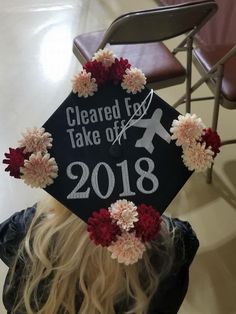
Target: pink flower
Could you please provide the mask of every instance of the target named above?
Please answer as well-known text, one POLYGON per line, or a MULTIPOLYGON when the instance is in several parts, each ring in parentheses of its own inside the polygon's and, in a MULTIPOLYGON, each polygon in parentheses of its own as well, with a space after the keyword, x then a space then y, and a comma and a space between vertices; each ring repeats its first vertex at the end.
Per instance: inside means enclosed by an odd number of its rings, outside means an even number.
POLYGON ((183 149, 183 156, 182 154, 183 161, 185 165, 190 171, 194 170, 198 172, 203 171, 210 167, 213 162, 213 157, 214 153, 211 149, 207 148, 205 143, 201 144, 202 143, 195 143, 183 149))
POLYGON ((49 185, 53 183, 53 179, 57 177, 58 175, 58 167, 56 163, 54 158, 50 158, 50 156, 48 153, 44 155, 43 156, 41 152, 37 152, 36 154, 31 154, 29 158, 29 160, 25 160, 24 165, 25 166, 20 168, 22 175, 21 177, 27 185, 29 185, 32 187, 37 187, 44 188, 49 185))
POLYGON ((20 147, 24 147, 24 153, 28 153, 26 152, 33 153, 39 152, 46 153, 48 148, 49 150, 52 146, 51 142, 53 141, 53 140, 50 133, 46 132, 44 128, 38 128, 34 127, 34 128, 25 130, 25 133, 21 133, 23 137, 19 142, 20 147))
POLYGON ((113 222, 112 221, 110 214, 107 210, 102 208, 97 212, 93 212, 92 216, 88 219, 88 224, 87 229, 90 235, 90 239, 93 240, 96 245, 109 246, 112 242, 116 240, 118 234, 120 234, 120 230, 118 226, 113 222))
POLYGON ((130 67, 132 68, 126 70, 124 77, 123 75, 123 80, 121 84, 122 88, 126 90, 128 94, 129 93, 136 94, 137 92, 141 92, 142 89, 144 89, 144 85, 146 84, 146 78, 142 71, 134 67, 130 67))
POLYGON ((12 176, 16 178, 20 178, 20 169, 24 164, 25 159, 27 159, 29 158, 29 154, 26 154, 22 151, 24 151, 24 148, 19 148, 13 149, 15 148, 9 148, 9 153, 5 153, 5 157, 8 158, 3 160, 3 163, 8 165, 5 171, 10 172, 10 176, 12 176))
POLYGON ((105 49, 99 49, 94 55, 92 59, 93 62, 95 60, 102 63, 105 68, 109 68, 114 62, 115 60, 115 56, 112 51, 107 50, 109 49, 103 48, 105 49))
POLYGON ((176 145, 179 146, 187 146, 192 144, 196 141, 199 140, 202 134, 205 127, 201 119, 196 116, 195 114, 191 115, 188 112, 185 116, 181 115, 178 116, 178 120, 173 120, 172 126, 170 130, 170 131, 173 135, 171 137, 174 141, 176 138, 176 145))
POLYGON ((135 203, 122 199, 124 200, 119 200, 110 206, 109 211, 111 216, 117 223, 122 229, 127 231, 134 227, 134 222, 138 222, 138 216, 137 207, 133 204, 135 203))
POLYGON ((74 93, 78 93, 78 97, 83 97, 87 98, 89 96, 93 96, 95 91, 97 91, 98 87, 96 83, 96 79, 91 77, 91 73, 87 73, 84 69, 80 74, 76 75, 72 81, 73 85, 73 91, 74 93))
POLYGON ((119 263, 123 263, 126 265, 130 265, 135 263, 140 259, 142 258, 143 254, 146 249, 144 244, 140 241, 140 239, 136 237, 134 232, 130 233, 125 232, 120 236, 118 236, 116 242, 115 242, 107 248, 112 253, 111 257, 114 259, 117 259, 119 263))

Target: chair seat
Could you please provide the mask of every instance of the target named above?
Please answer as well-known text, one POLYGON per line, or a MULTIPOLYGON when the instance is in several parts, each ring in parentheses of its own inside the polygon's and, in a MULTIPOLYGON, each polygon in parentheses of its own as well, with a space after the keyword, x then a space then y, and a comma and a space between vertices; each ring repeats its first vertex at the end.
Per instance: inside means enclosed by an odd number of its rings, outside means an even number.
MULTIPOLYGON (((205 70, 209 71, 217 61, 218 61, 234 46, 232 45, 217 46, 202 46, 194 50, 194 55, 197 60, 204 66, 205 70)), ((235 102, 234 108, 236 108, 236 55, 228 60, 225 64, 224 69, 224 73, 221 90, 224 97, 231 102, 235 102)))
MULTIPOLYGON (((124 45, 118 45, 106 46, 114 52, 117 57, 127 58, 132 65, 140 69, 146 74, 148 86, 154 88, 151 83, 155 84, 155 88, 161 88, 182 83, 185 81, 186 73, 185 69, 172 53, 168 49, 163 43, 157 42, 153 43, 138 44, 124 45)), ((75 54, 82 63, 82 64, 91 59, 98 46, 102 39, 104 32, 91 32, 93 33, 84 34, 77 36, 74 40, 74 45, 73 49, 75 54), (84 58, 84 62, 82 62, 82 58, 84 58)))

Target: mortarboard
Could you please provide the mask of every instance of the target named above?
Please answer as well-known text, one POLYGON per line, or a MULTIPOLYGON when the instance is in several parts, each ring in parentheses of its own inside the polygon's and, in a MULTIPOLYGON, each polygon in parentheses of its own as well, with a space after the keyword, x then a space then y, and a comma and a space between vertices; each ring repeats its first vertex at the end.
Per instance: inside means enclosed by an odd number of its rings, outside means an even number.
POLYGON ((191 172, 184 165, 181 156, 181 148, 175 145, 169 132, 172 123, 180 114, 147 88, 143 89, 141 93, 128 95, 119 85, 106 84, 90 98, 80 98, 72 92, 57 110, 42 127, 53 136, 53 146, 49 152, 56 160, 59 170, 58 175, 53 184, 44 189, 86 222, 93 212, 103 207, 108 208, 115 200, 124 198, 134 202, 152 204, 162 213, 166 208, 190 176, 191 172), (125 131, 125 126, 130 119, 130 126, 125 131), (146 99, 145 104, 141 107, 142 102, 146 99))

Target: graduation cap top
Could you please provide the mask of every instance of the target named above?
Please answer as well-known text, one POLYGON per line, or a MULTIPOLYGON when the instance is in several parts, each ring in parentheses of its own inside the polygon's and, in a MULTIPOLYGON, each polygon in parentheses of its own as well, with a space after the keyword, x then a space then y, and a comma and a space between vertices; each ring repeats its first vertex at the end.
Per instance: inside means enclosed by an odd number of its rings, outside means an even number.
POLYGON ((130 237, 134 228, 136 235, 144 242, 151 239, 159 230, 160 216, 190 176, 193 170, 203 170, 211 164, 214 156, 218 151, 217 141, 209 142, 213 132, 205 128, 201 120, 194 115, 181 116, 178 112, 145 86, 146 78, 140 70, 133 67, 124 58, 117 59, 109 50, 101 50, 95 56, 73 80, 73 91, 45 123, 41 129, 30 129, 24 135, 17 150, 11 149, 4 162, 8 164, 7 171, 16 177, 20 177, 29 185, 42 187, 70 210, 87 223, 91 238, 98 244, 110 247, 117 235, 130 237), (143 219, 148 215, 156 226, 152 234, 146 233, 144 226, 148 219, 143 219), (101 239, 105 223, 106 227, 105 236, 101 239), (104 224, 99 228, 100 221, 104 224))

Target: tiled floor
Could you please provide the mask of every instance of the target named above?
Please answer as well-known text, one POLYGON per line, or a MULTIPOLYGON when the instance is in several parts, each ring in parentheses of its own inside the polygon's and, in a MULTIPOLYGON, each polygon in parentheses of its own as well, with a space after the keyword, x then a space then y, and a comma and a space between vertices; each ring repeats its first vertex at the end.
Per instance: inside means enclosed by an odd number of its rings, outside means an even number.
MULTIPOLYGON (((65 98, 69 94, 71 86, 70 79, 80 66, 72 53, 72 40, 74 36, 85 31, 100 29, 107 27, 112 20, 123 12, 156 6, 155 2, 151 0, 118 0, 85 0, 52 1, 18 0, 6 1, 0 0, 0 35, 1 39, 0 60, 0 71, 1 75, 0 88, 0 155, 3 156, 9 145, 15 145, 21 131, 28 126, 40 126, 65 98)), ((204 174, 194 174, 172 203, 168 210, 170 214, 190 221, 197 233, 201 243, 200 249, 191 269, 189 290, 179 314, 236 314, 236 269, 235 265, 236 255, 236 146, 223 147, 221 153, 217 158, 214 170, 213 185, 206 185, 204 174)), ((32 204, 44 195, 42 191, 32 191, 22 183, 12 179, 4 172, 4 166, 0 165, 0 199, 1 205, 0 220, 5 219, 16 210, 32 204)), ((228 111, 221 109, 219 131, 223 138, 228 138, 235 134, 235 112, 228 111)), ((209 125, 212 107, 211 103, 204 102, 194 104, 193 111, 203 118, 204 122, 209 125)), ((171 104, 184 91, 182 86, 159 91, 157 93, 171 104)), ((7 268, 0 263, 0 289, 1 291, 7 268)), ((197 93, 206 95, 210 92, 204 88, 197 93)), ((0 314, 7 313, 0 302, 0 314)), ((168 45, 174 45, 171 40, 168 45)), ((178 110, 183 111, 183 107, 178 110)))

